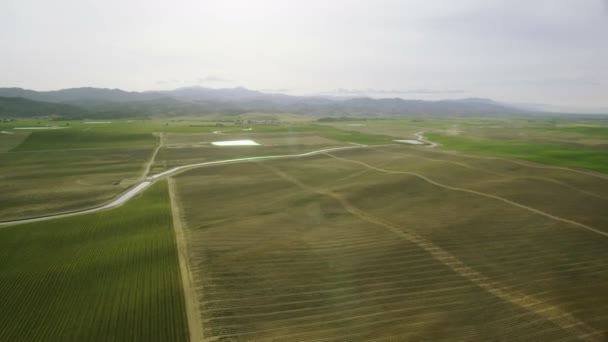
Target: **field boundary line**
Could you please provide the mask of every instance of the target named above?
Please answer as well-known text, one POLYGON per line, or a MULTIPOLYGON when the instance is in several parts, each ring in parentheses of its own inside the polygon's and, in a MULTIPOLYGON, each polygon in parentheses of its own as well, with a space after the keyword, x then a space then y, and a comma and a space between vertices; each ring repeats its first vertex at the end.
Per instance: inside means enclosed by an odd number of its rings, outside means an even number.
POLYGON ((110 201, 94 206, 77 210, 37 216, 16 219, 4 221, 0 221, 0 229, 7 228, 17 225, 54 219, 70 217, 85 214, 95 213, 101 211, 116 208, 121 206, 151 185, 153 183, 149 181, 144 181, 128 189, 110 201))
POLYGON ((155 149, 151 156, 150 160, 146 163, 142 177, 142 179, 145 179, 149 173, 157 155, 159 151, 164 145, 164 140, 163 142, 164 137, 164 133, 163 132, 159 132, 159 141, 158 145, 155 149))
POLYGON ((502 157, 479 155, 454 150, 442 149, 426 149, 425 151, 436 153, 455 155, 476 159, 500 160, 523 166, 532 168, 545 169, 553 169, 573 172, 589 176, 608 180, 608 175, 605 174, 598 171, 577 169, 564 166, 551 165, 533 161, 512 157, 502 157))
POLYGON ((439 159, 432 158, 408 153, 399 153, 389 152, 398 156, 402 155, 414 158, 418 158, 435 162, 440 163, 446 163, 456 165, 467 169, 486 173, 510 179, 511 180, 525 179, 529 179, 538 180, 555 184, 565 187, 569 189, 583 194, 589 196, 605 200, 608 199, 607 197, 578 188, 565 182, 560 181, 552 178, 547 177, 535 176, 524 176, 510 175, 498 172, 486 170, 482 168, 472 166, 466 163, 451 160, 439 159))
POLYGON ((327 153, 323 153, 335 159, 358 164, 383 173, 392 174, 404 174, 417 177, 433 185, 450 190, 469 193, 497 200, 540 215, 555 220, 574 225, 597 234, 608 237, 608 233, 579 222, 559 217, 529 206, 521 204, 499 196, 485 193, 469 189, 456 187, 440 183, 418 173, 406 171, 390 170, 379 168, 360 161, 340 157, 327 153))
POLYGON ((172 210, 173 224, 176 241, 184 298, 189 336, 189 341, 194 342, 205 342, 204 333, 203 322, 198 304, 199 303, 192 276, 188 255, 188 249, 184 230, 185 223, 181 218, 182 213, 175 187, 174 180, 169 177, 168 185, 170 200, 172 210))
POLYGON ((155 145, 142 145, 140 146, 133 146, 111 147, 101 147, 85 148, 63 149, 36 150, 28 150, 12 151, 14 150, 6 151, 1 151, 0 154, 7 154, 30 153, 53 152, 81 151, 96 150, 117 150, 130 149, 128 150, 137 149, 145 149, 157 146, 155 145))
POLYGON ((525 179, 531 179, 539 181, 542 181, 555 184, 583 194, 589 196, 605 200, 607 200, 608 198, 601 195, 584 190, 571 185, 567 183, 550 178, 546 177, 536 176, 512 176, 504 175, 504 177, 507 177, 512 180, 525 179))
POLYGON ((553 169, 560 170, 569 171, 586 175, 603 179, 608 180, 608 176, 601 174, 598 172, 590 171, 586 171, 560 166, 540 165, 536 165, 531 161, 522 161, 514 159, 505 158, 497 157, 488 157, 492 159, 504 160, 520 165, 532 168, 536 168, 553 169))
POLYGON ((477 286, 501 299, 531 312, 544 319, 554 323, 565 331, 569 332, 581 340, 590 341, 602 341, 601 337, 603 333, 591 327, 571 314, 531 296, 517 290, 512 289, 497 282, 468 266, 455 256, 435 244, 429 240, 403 227, 398 226, 368 213, 356 207, 342 195, 330 190, 319 189, 308 185, 278 169, 268 165, 264 165, 280 177, 296 185, 304 190, 333 198, 341 204, 343 208, 356 217, 362 220, 384 228, 405 240, 414 244, 427 252, 438 261, 477 286))
POLYGON ((178 174, 195 168, 219 165, 225 165, 243 162, 248 162, 278 159, 299 158, 317 155, 335 151, 352 149, 363 148, 369 148, 369 146, 356 146, 348 146, 329 148, 296 154, 282 155, 272 155, 248 157, 206 162, 178 166, 146 178, 151 181, 154 181, 166 176, 178 174))
POLYGON ((131 188, 106 203, 78 210, 22 218, 3 221, 0 221, 0 229, 10 226, 53 219, 69 217, 83 214, 92 213, 121 206, 153 183, 165 177, 175 175, 195 168, 221 165, 225 165, 243 162, 247 162, 276 159, 297 158, 307 157, 321 154, 332 151, 360 148, 365 148, 361 146, 348 146, 344 147, 338 147, 312 151, 299 154, 283 155, 275 155, 251 157, 240 158, 214 161, 179 166, 152 176, 146 178, 146 180, 131 188))

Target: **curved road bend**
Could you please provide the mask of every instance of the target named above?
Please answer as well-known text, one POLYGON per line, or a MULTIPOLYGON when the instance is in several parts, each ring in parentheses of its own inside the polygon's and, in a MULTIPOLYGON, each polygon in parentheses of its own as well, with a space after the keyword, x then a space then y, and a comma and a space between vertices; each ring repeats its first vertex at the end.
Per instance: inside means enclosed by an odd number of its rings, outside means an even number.
POLYGON ((439 146, 439 144, 428 140, 429 139, 426 139, 424 135, 424 131, 419 132, 415 133, 416 138, 420 141, 425 143, 429 144, 428 147, 430 148, 434 148, 438 146, 439 146))
POLYGON ((285 155, 263 156, 240 158, 191 164, 177 167, 149 177, 144 181, 135 186, 108 203, 96 207, 68 212, 35 217, 25 218, 0 222, 0 227, 48 220, 66 217, 97 212, 118 207, 122 205, 144 190, 156 181, 168 176, 173 175, 194 168, 200 167, 252 161, 271 159, 298 158, 310 156, 334 151, 367 147, 366 145, 351 146, 332 148, 313 151, 299 154, 285 155))

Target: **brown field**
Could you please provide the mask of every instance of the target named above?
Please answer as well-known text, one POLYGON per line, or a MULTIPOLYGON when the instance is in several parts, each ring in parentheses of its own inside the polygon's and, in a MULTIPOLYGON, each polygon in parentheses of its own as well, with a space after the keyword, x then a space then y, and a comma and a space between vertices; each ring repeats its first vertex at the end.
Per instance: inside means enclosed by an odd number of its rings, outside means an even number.
POLYGON ((530 167, 500 159, 473 158, 441 153, 431 149, 413 148, 406 152, 398 146, 392 148, 385 148, 382 152, 367 156, 364 161, 376 165, 381 162, 391 161, 386 165, 388 169, 419 173, 443 184, 491 194, 565 218, 596 227, 608 227, 608 219, 603 209, 608 208, 608 180, 592 175, 583 175, 568 170, 547 168, 537 163, 540 168, 530 167))
POLYGON ((431 340, 454 341, 602 341, 608 331, 608 268, 608 225, 604 213, 608 196, 608 179, 566 170, 531 167, 499 159, 475 158, 411 147, 395 146, 347 151, 299 159, 236 164, 192 170, 175 177, 174 190, 184 230, 183 238, 200 313, 199 324, 206 339, 232 341, 416 341, 431 340))
POLYGON ((11 131, 10 133, 0 133, 0 152, 6 152, 16 147, 20 144, 28 137, 29 133, 15 133, 11 131))
POLYGON ((377 122, 372 120, 373 121, 361 122, 345 122, 323 123, 323 125, 333 127, 341 130, 354 131, 370 134, 380 134, 394 137, 396 139, 400 138, 409 139, 415 139, 415 133, 428 129, 423 126, 416 126, 406 125, 397 121, 388 123, 384 121, 377 122))
POLYGON ((0 154, 0 161, 2 165, 0 169, 0 221, 31 216, 36 216, 85 208, 100 204, 113 198, 140 180, 152 152, 152 148, 135 148, 133 149, 109 149, 63 150, 32 152, 4 153, 0 154))
POLYGON ((245 157, 275 155, 298 154, 326 148, 345 146, 346 143, 332 140, 313 133, 300 133, 296 134, 276 133, 226 134, 169 134, 163 134, 163 147, 159 150, 151 169, 151 173, 162 172, 172 167, 197 163, 219 160, 245 157), (213 141, 236 140, 243 140, 250 139, 262 144, 258 146, 214 146, 209 143, 213 141))
MULTIPOLYGON (((168 133, 164 134, 164 145, 171 147, 204 146, 214 141, 231 140, 242 140, 251 139, 265 146, 284 145, 317 145, 336 144, 336 141, 326 138, 316 133, 255 133, 254 131, 248 132, 231 132, 229 131, 221 134, 205 133, 194 134, 174 133, 168 133)), ((218 131, 222 130, 221 126, 218 131)))

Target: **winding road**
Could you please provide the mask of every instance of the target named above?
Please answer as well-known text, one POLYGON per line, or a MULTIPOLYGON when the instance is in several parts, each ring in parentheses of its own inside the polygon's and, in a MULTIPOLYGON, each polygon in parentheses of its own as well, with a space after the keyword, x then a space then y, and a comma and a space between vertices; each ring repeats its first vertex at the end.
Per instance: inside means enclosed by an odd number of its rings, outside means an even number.
POLYGON ((0 222, 0 227, 36 222, 97 212, 118 207, 129 201, 135 196, 143 191, 155 182, 166 177, 177 174, 190 169, 202 167, 253 161, 257 161, 271 159, 298 158, 311 156, 335 151, 368 147, 365 145, 351 145, 351 146, 331 148, 313 151, 299 154, 283 155, 260 156, 231 159, 192 164, 176 167, 158 174, 147 177, 144 181, 133 187, 108 203, 95 207, 68 212, 47 215, 0 222))
POLYGON ((415 135, 418 140, 427 144, 429 148, 434 148, 438 146, 439 146, 439 144, 428 140, 424 137, 424 131, 419 132, 415 133, 415 135))

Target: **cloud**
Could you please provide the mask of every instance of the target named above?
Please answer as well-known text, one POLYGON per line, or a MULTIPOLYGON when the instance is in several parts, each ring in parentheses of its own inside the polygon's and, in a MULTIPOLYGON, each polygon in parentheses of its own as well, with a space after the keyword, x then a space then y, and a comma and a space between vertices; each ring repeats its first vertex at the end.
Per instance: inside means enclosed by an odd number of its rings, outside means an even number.
POLYGON ((330 91, 321 92, 321 94, 342 95, 362 95, 385 94, 451 94, 455 94, 468 93, 471 91, 460 89, 428 89, 424 88, 420 89, 400 90, 392 89, 375 89, 371 88, 365 89, 353 89, 339 88, 334 90, 330 91))
POLYGON ((178 85, 184 83, 183 81, 174 79, 169 79, 171 80, 158 80, 154 83, 157 85, 165 86, 166 85, 178 85))
POLYGON ((260 89, 260 91, 270 93, 286 93, 290 92, 290 90, 285 88, 277 88, 273 89, 260 89))
POLYGON ((400 93, 407 94, 452 94, 465 93, 469 93, 470 91, 462 89, 411 89, 413 90, 408 90, 400 92, 400 93))
POLYGON ((231 83, 232 81, 221 77, 210 75, 207 76, 198 78, 197 81, 199 83, 231 83))
POLYGON ((497 81, 498 84, 505 85, 522 85, 545 86, 552 86, 562 84, 566 84, 570 86, 579 86, 602 87, 608 84, 604 78, 593 75, 581 75, 577 76, 548 77, 538 78, 526 78, 497 81))
POLYGON ((488 0, 335 0, 284 1, 278 0, 180 1, 180 6, 168 6, 162 0, 148 0, 142 11, 141 1, 106 0, 102 6, 93 1, 73 1, 5 0, 0 14, 0 38, 7 53, 0 53, 0 81, 6 85, 47 90, 91 85, 138 90, 173 88, 196 85, 219 88, 243 84, 253 89, 290 87, 290 94, 313 94, 342 87, 348 88, 324 93, 348 96, 408 97, 430 99, 458 96, 465 92, 481 97, 521 102, 608 106, 608 45, 605 38, 608 27, 608 0, 536 0, 532 1, 488 0), (586 81, 581 77, 598 77, 586 81), (59 43, 54 37, 66 38, 59 43))
POLYGON ((217 76, 211 75, 207 75, 207 76, 194 79, 194 80, 190 79, 186 80, 174 79, 169 79, 159 80, 155 82, 156 85, 163 86, 180 86, 196 84, 222 83, 232 83, 232 81, 217 76))

